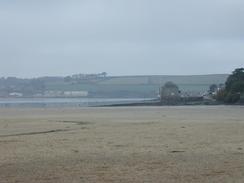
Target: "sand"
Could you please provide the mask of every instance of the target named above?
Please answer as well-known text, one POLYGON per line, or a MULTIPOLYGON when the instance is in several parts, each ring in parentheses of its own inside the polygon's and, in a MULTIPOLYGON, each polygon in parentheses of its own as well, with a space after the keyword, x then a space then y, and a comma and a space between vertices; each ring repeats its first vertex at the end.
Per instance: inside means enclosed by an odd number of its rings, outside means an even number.
POLYGON ((144 183, 171 182, 189 183, 194 182, 219 182, 227 182, 244 183, 244 107, 238 106, 186 106, 184 107, 129 107, 107 108, 75 108, 43 109, 39 108, 25 109, 12 109, 0 108, 0 183, 78 183, 97 182, 101 183, 118 182, 144 183))

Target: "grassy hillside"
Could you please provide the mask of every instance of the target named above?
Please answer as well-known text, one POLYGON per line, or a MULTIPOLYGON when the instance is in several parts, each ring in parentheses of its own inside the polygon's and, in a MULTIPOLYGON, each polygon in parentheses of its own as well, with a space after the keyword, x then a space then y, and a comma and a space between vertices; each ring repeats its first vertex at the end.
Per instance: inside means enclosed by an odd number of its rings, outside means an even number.
POLYGON ((160 76, 132 76, 112 77, 107 79, 107 80, 99 82, 99 84, 146 84, 154 84, 158 85, 166 83, 167 81, 171 81, 175 83, 180 85, 181 84, 207 84, 209 85, 215 83, 224 83, 226 80, 228 76, 227 74, 217 74, 213 75, 206 75, 178 76, 170 76, 164 75, 160 76))
POLYGON ((219 75, 210 75, 188 76, 132 76, 112 77, 108 77, 103 79, 93 80, 89 82, 65 82, 63 81, 46 83, 46 89, 56 91, 75 91, 84 90, 89 92, 90 96, 97 97, 156 97, 158 93, 159 87, 163 85, 166 81, 171 81, 177 84, 182 91, 201 92, 207 91, 211 84, 217 84, 224 83, 228 75, 221 74, 219 75))

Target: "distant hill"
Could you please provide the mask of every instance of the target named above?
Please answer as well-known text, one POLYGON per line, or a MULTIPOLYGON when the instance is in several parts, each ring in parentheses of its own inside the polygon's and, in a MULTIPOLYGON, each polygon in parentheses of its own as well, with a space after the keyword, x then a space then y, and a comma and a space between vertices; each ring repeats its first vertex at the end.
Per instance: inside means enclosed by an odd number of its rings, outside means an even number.
POLYGON ((46 97, 45 92, 52 96, 61 96, 65 93, 73 93, 69 91, 82 91, 88 93, 88 97, 116 97, 151 98, 155 98, 158 94, 159 88, 167 82, 171 81, 178 85, 180 90, 183 92, 196 93, 201 93, 206 92, 211 84, 224 84, 228 76, 227 74, 200 75, 184 76, 153 75, 137 76, 109 76, 98 74, 99 75, 94 74, 86 75, 81 74, 77 75, 72 75, 76 77, 69 76, 65 77, 43 77, 32 79, 6 78, 0 78, 0 97, 6 97, 11 96, 8 94, 16 94, 18 91, 18 95, 23 94, 24 97, 46 97))
POLYGON ((227 74, 214 74, 210 75, 189 75, 177 76, 171 75, 173 76, 167 75, 159 75, 139 76, 126 76, 110 77, 106 80, 99 82, 99 84, 126 84, 154 84, 158 85, 162 84, 162 85, 168 81, 171 81, 177 84, 199 84, 197 85, 205 84, 210 85, 214 83, 225 83, 226 80, 228 76, 227 74))
POLYGON ((227 74, 215 74, 213 75, 203 75, 181 76, 168 76, 164 75, 140 76, 111 76, 103 78, 92 79, 86 80, 82 80, 66 82, 52 82, 47 85, 48 90, 69 90, 75 91, 80 90, 84 90, 89 92, 90 96, 95 97, 157 97, 160 86, 164 85, 167 81, 171 81, 178 85, 180 89, 184 92, 197 93, 201 93, 206 92, 211 84, 220 84, 225 83, 228 76, 227 74))

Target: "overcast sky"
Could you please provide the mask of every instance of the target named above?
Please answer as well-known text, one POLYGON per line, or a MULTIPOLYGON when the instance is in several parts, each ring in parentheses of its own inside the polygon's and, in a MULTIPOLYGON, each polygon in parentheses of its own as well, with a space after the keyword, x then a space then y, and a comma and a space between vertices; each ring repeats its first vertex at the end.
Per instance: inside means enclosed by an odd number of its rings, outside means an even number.
POLYGON ((76 73, 94 73, 106 71, 110 75, 175 74, 173 75, 190 74, 228 73, 237 67, 244 67, 244 0, 62 0, 0 0, 0 76, 33 77, 51 75, 68 75, 76 73))

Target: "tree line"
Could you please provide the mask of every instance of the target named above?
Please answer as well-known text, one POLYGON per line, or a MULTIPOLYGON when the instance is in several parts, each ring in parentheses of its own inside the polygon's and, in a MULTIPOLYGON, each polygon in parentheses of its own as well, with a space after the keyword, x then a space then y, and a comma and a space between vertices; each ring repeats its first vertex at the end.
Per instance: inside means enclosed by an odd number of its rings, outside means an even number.
POLYGON ((227 79, 227 80, 225 83, 225 87, 217 92, 216 99, 219 101, 229 104, 233 104, 241 102, 243 102, 244 92, 244 68, 236 68, 232 73, 227 79))

